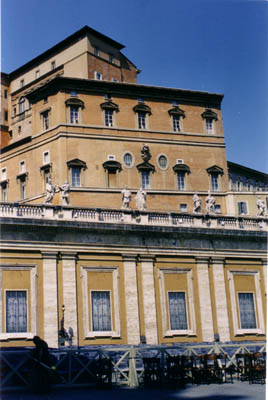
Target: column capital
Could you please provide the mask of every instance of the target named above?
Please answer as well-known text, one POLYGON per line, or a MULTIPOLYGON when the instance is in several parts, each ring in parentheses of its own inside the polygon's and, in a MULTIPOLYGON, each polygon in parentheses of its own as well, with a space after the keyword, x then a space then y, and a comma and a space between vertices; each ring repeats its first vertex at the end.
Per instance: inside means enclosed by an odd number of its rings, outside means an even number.
POLYGON ((63 261, 64 258, 64 260, 68 259, 69 260, 76 260, 77 256, 77 253, 76 252, 66 251, 62 251, 61 253, 60 251, 60 256, 63 261))
POLYGON ((208 264, 210 259, 208 256, 196 256, 195 259, 197 263, 208 264))
POLYGON ((219 257, 215 256, 214 258, 214 256, 210 258, 212 264, 223 264, 224 266, 225 262, 225 257, 219 257))
POLYGON ((139 261, 142 262, 150 262, 155 263, 156 258, 155 257, 154 255, 150 255, 144 254, 145 255, 139 254, 139 261))
POLYGON ((137 255, 129 254, 122 254, 122 257, 123 261, 133 262, 137 263, 137 255))
POLYGON ((58 255, 58 251, 42 251, 42 258, 45 259, 57 259, 58 255))

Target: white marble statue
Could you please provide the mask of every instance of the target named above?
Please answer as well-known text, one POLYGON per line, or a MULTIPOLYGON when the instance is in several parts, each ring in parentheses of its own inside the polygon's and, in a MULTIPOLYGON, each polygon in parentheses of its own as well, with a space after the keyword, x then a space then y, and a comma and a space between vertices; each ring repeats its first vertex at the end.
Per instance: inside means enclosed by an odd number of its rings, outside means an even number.
POLYGON ((128 209, 130 205, 131 197, 131 192, 128 188, 128 186, 124 186, 126 187, 121 191, 122 195, 122 205, 121 209, 128 209))
POLYGON ((69 200, 70 186, 68 182, 66 181, 63 185, 59 187, 59 189, 61 193, 62 204, 64 205, 68 205, 69 204, 69 200))
POLYGON ((209 190, 208 192, 208 196, 206 198, 206 211, 208 214, 215 213, 215 211, 216 199, 212 196, 211 195, 209 190))
POLYGON ((196 191, 193 197, 193 204, 194 202, 193 208, 193 212, 196 213, 201 212, 201 199, 198 195, 196 191))
POLYGON ((265 203, 261 198, 259 195, 257 198, 256 204, 257 204, 258 213, 257 211, 257 216, 264 216, 265 212, 265 203))
POLYGON ((49 178, 46 184, 46 197, 44 201, 44 204, 51 204, 55 193, 55 187, 52 183, 50 178, 49 178))
POLYGON ((146 209, 146 195, 147 197, 146 191, 145 191, 141 188, 140 188, 137 193, 135 197, 136 205, 139 210, 142 211, 146 209))

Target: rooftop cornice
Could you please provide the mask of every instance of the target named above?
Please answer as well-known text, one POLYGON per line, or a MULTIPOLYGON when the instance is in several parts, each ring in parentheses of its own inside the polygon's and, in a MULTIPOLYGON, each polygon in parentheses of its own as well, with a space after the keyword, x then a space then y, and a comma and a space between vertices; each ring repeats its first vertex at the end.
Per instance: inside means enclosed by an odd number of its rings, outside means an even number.
POLYGON ((92 35, 104 41, 119 50, 123 49, 125 46, 88 26, 84 26, 84 27, 74 33, 58 43, 39 55, 20 67, 8 74, 10 81, 37 65, 67 48, 71 45, 77 42, 83 38, 88 35, 92 35))
POLYGON ((242 165, 229 161, 227 161, 227 164, 229 172, 233 172, 238 171, 240 172, 253 174, 261 176, 263 178, 264 178, 268 179, 268 174, 264 173, 265 172, 258 171, 242 165))
POLYGON ((163 87, 137 84, 105 81, 84 79, 61 77, 63 76, 57 76, 46 84, 35 89, 26 96, 33 103, 47 95, 55 93, 61 90, 68 92, 74 90, 81 93, 99 94, 103 95, 110 94, 114 97, 116 96, 120 97, 121 96, 135 99, 142 97, 144 101, 152 99, 163 100, 168 102, 179 101, 180 103, 199 104, 203 106, 209 102, 214 108, 219 109, 223 98, 222 94, 213 93, 189 90, 163 87))

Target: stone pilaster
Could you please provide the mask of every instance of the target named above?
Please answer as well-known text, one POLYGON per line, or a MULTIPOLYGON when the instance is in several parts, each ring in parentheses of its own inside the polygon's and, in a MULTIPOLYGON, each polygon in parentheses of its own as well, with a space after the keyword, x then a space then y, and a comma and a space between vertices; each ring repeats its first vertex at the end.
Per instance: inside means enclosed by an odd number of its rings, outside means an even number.
POLYGON ((197 265, 198 285, 199 296, 200 308, 200 312, 202 335, 202 341, 207 342, 215 341, 214 340, 213 318, 211 300, 210 286, 208 265, 209 259, 208 257, 197 257, 196 260, 197 265))
POLYGON ((267 258, 263 259, 262 260, 263 272, 264 282, 265 290, 265 294, 267 297, 267 258))
POLYGON ((154 259, 150 256, 141 256, 140 259, 141 264, 142 282, 143 303, 144 315, 145 332, 146 340, 147 344, 158 344, 157 324, 156 311, 155 293, 154 276, 154 259))
POLYGON ((44 315, 44 339, 48 344, 49 347, 58 347, 58 304, 57 281, 57 252, 51 252, 42 252, 43 260, 43 293, 44 315))
POLYGON ((136 257, 131 255, 123 255, 124 269, 125 298, 126 304, 127 342, 130 345, 140 344, 140 329, 139 314, 138 293, 136 263, 136 257))
POLYGON ((63 291, 63 303, 65 307, 64 320, 64 326, 67 332, 69 331, 69 328, 72 328, 74 336, 73 337, 73 345, 78 345, 78 332, 77 309, 77 296, 76 273, 76 253, 66 252, 61 253, 62 263, 62 269, 63 291))
POLYGON ((214 286, 214 291, 216 311, 217 324, 218 328, 218 333, 222 342, 230 341, 230 331, 228 315, 227 308, 227 302, 225 281, 224 274, 224 258, 219 258, 213 257, 211 260, 212 266, 214 286))

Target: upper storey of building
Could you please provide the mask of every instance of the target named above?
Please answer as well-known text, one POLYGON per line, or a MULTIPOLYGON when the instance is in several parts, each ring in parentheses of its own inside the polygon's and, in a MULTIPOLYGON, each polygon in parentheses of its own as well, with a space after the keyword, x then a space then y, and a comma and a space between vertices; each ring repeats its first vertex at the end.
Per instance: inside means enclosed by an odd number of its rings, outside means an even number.
POLYGON ((44 78, 48 78, 57 72, 66 77, 70 77, 88 79, 94 79, 123 82, 136 83, 136 76, 139 71, 131 61, 120 52, 125 46, 85 25, 85 27, 81 29, 14 71, 9 74, 10 84, 10 92, 13 93, 23 87, 37 83, 44 78))

